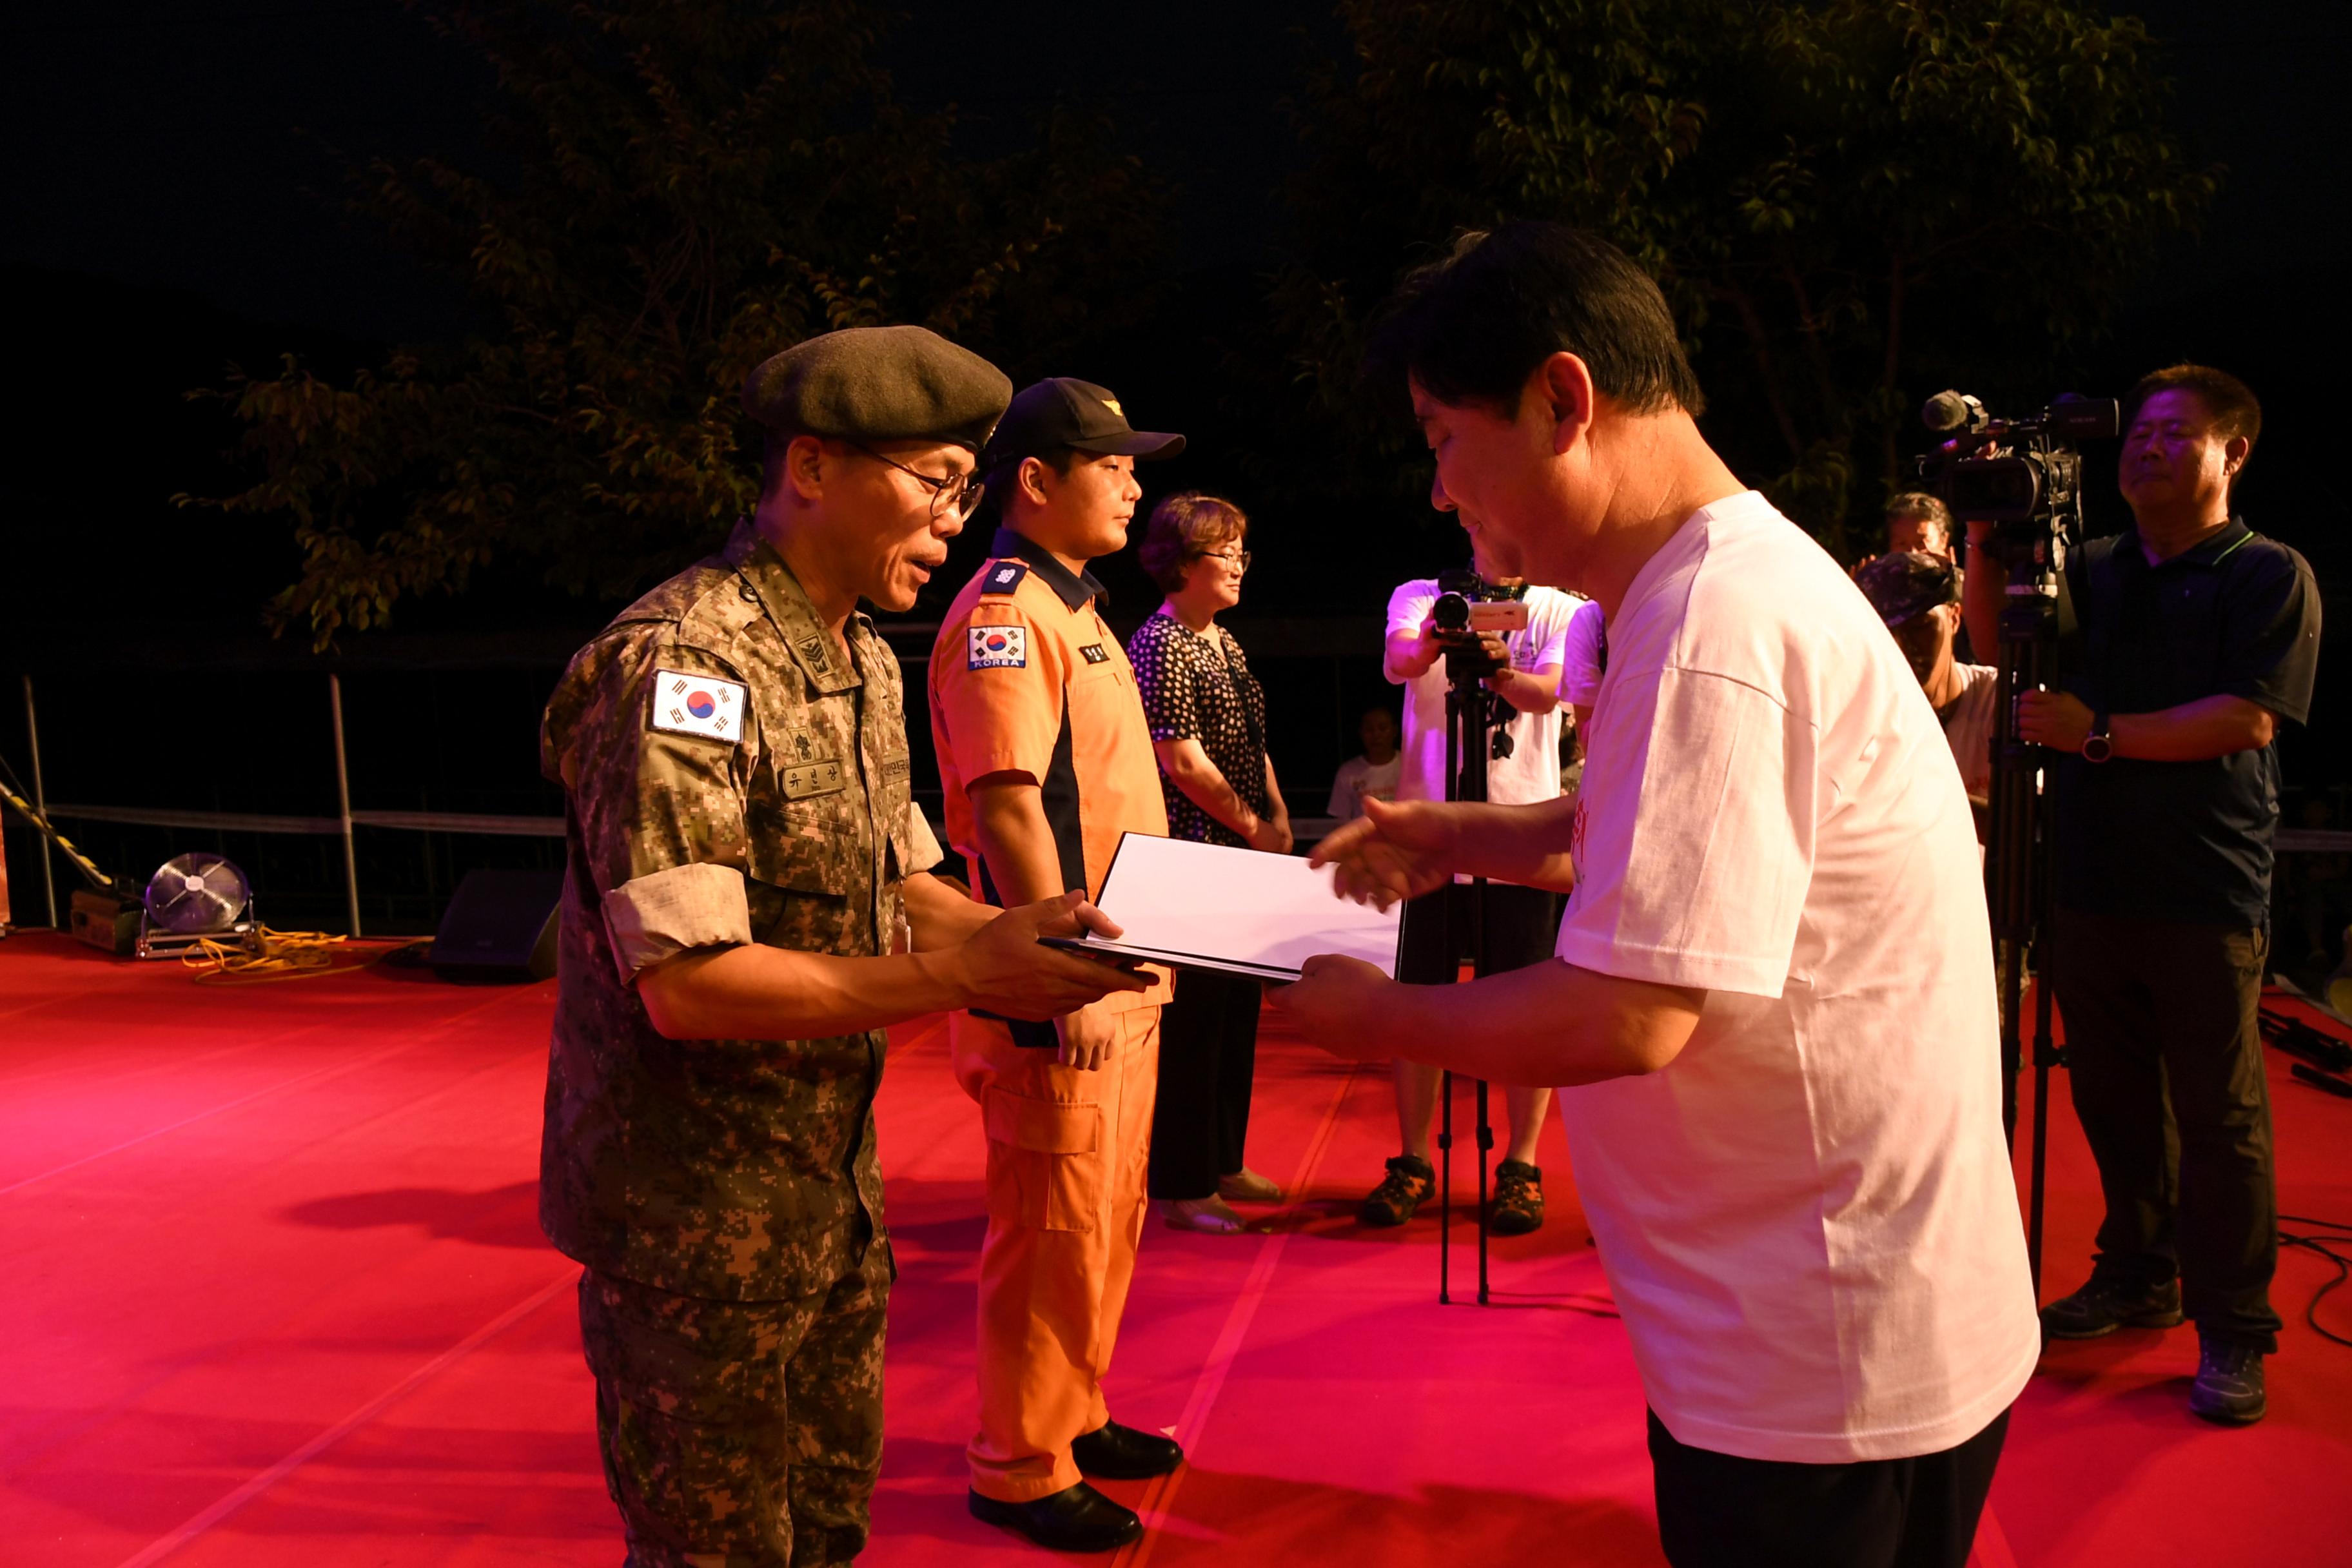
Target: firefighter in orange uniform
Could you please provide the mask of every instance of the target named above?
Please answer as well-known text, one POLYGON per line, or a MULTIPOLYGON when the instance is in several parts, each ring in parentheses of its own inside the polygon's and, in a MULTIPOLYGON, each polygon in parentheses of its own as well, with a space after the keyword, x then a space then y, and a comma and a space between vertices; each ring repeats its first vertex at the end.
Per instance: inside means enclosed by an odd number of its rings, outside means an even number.
MULTIPOLYGON (((971 1513, 1060 1550, 1105 1551, 1139 1536, 1140 1520, 1081 1478, 1139 1479, 1172 1471, 1183 1456, 1175 1441, 1111 1422, 1099 1383, 1112 1354, 1146 1212, 1146 1167, 1155 1092, 1160 1009, 1172 988, 1158 973, 1149 992, 1118 994, 1045 1026, 966 1013, 951 1016, 950 1038, 957 1079, 981 1108, 987 1142, 987 1234, 981 1257, 978 1341, 979 1430, 969 1447, 971 1513)), ((1122 833, 1167 833, 1157 763, 1132 671, 1097 603, 1104 592, 1086 563, 1122 548, 1139 497, 1134 462, 1177 454, 1182 437, 1133 430, 1110 392, 1074 378, 1049 378, 1017 395, 981 461, 1003 520, 989 559, 946 615, 929 666, 929 704, 951 844, 970 860, 982 898, 1023 902, 1083 887, 1097 895, 1122 833)))

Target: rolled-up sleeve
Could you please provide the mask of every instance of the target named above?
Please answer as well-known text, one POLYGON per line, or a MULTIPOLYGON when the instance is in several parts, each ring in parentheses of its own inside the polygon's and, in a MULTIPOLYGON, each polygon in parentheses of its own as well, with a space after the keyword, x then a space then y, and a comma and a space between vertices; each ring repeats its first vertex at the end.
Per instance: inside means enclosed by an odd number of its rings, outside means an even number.
POLYGON ((624 980, 632 980, 643 970, 691 948, 750 944, 752 939, 746 882, 741 872, 714 863, 679 865, 634 879, 603 895, 603 909, 611 945, 624 980))
POLYGON ((584 859, 601 902, 608 939, 622 976, 632 981, 645 967, 691 948, 745 944, 753 940, 745 873, 748 854, 747 787, 761 745, 755 724, 727 739, 656 726, 652 699, 663 673, 743 687, 740 675, 709 652, 648 638, 615 650, 597 677, 570 736, 565 771, 584 859))
POLYGON ((934 833, 920 805, 910 800, 907 806, 907 852, 902 868, 904 874, 910 875, 931 871, 943 862, 946 855, 934 833))

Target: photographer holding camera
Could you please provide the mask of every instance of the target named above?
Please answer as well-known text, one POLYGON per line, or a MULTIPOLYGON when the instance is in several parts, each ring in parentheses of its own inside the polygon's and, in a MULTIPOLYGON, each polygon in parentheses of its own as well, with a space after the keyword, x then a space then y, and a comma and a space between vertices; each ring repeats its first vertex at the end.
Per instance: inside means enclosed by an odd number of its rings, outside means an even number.
MULTIPOLYGON (((2258 1022, 2280 773, 2273 742, 2279 721, 2306 719, 2322 619, 2319 595, 2304 559, 2231 516, 2230 496, 2261 431, 2260 405, 2245 384, 2219 370, 2183 363, 2144 376, 2125 401, 2118 483, 2135 525, 2072 552, 2063 574, 2076 625, 2060 643, 2063 690, 2021 692, 2016 704, 2020 737, 2055 751, 2054 991, 2064 1023, 2073 1100, 2100 1172, 2106 1209, 2090 1280, 2042 1313, 2051 1338, 2084 1339, 2194 1319, 2201 1345, 2190 1410, 2218 1423, 2250 1424, 2264 1414, 2263 1363, 2280 1324, 2266 1294, 2278 1254, 2270 1125, 2258 1022)), ((1967 611, 1979 647, 1994 647, 2004 584, 1983 523, 1969 523, 1967 611)))
MULTIPOLYGON (((1499 698, 1509 754, 1489 760, 1488 799, 1532 804, 1559 796, 1559 695, 1568 627, 1581 600, 1545 587, 1525 588, 1526 626, 1507 633, 1444 627, 1440 606, 1457 616, 1469 607, 1434 578, 1407 581, 1395 590, 1389 604, 1383 673, 1407 689, 1396 800, 1446 800, 1447 692, 1454 670, 1488 669, 1483 683, 1499 698)), ((1402 1152, 1386 1162, 1387 1174, 1359 1205, 1361 1223, 1377 1227, 1401 1226, 1436 1192, 1436 1173, 1430 1159, 1431 1129, 1443 1077, 1438 1069, 1400 1058, 1392 1065, 1402 1152)), ((1512 1086, 1505 1093, 1509 1134, 1496 1173, 1488 1228, 1498 1236, 1529 1234, 1543 1224, 1543 1194, 1536 1149, 1551 1098, 1549 1087, 1512 1086)), ((1397 974, 1406 984, 1452 984, 1465 957, 1467 887, 1447 887, 1414 900, 1405 913, 1397 974)), ((1497 970, 1524 967, 1549 958, 1557 934, 1559 898, 1547 889, 1497 883, 1488 888, 1484 924, 1489 958, 1497 970)), ((1464 518, 1480 582, 1493 583, 1507 568, 1475 519, 1464 518)))

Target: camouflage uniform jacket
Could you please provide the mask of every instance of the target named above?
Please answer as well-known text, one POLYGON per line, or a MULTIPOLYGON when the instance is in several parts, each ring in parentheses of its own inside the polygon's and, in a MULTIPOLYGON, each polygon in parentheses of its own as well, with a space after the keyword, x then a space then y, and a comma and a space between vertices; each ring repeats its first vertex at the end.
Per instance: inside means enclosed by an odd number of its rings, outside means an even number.
POLYGON ((808 1041, 669 1040, 656 1031, 634 984, 640 970, 687 949, 753 943, 853 957, 890 952, 903 877, 936 865, 941 852, 911 800, 898 661, 862 615, 849 619, 847 663, 782 558, 744 523, 719 555, 693 565, 628 608, 572 659, 544 716, 542 766, 566 790, 568 860, 541 1162, 541 1223, 559 1249, 595 1269, 677 1294, 725 1300, 784 1300, 824 1288, 886 1238, 871 1109, 884 1059, 884 1031, 808 1041))

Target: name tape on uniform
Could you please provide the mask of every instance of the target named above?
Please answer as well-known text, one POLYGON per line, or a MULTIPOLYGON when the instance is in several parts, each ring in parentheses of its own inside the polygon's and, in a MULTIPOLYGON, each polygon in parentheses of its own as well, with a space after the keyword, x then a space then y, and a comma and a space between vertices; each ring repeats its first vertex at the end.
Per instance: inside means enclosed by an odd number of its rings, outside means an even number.
POLYGON ((746 689, 742 685, 700 674, 657 668, 651 711, 651 724, 655 730, 736 743, 746 724, 746 689))
POLYGON ((1087 664, 1096 665, 1108 662, 1109 655, 1106 647, 1100 644, 1084 646, 1079 651, 1087 664))
POLYGON ((968 628, 968 668, 974 670, 993 668, 1026 668, 1026 627, 1018 626, 974 626, 968 628))

